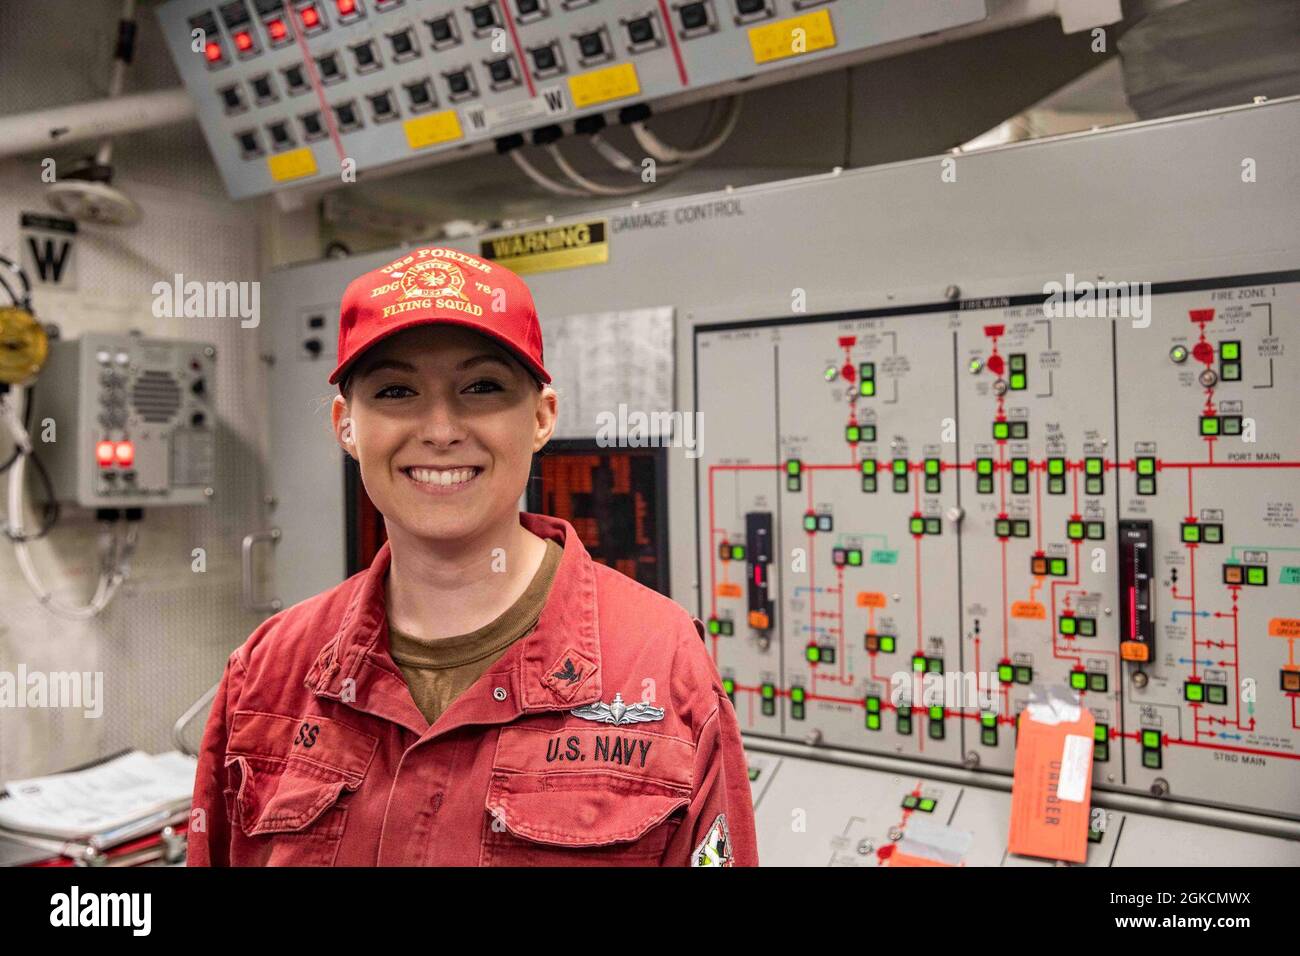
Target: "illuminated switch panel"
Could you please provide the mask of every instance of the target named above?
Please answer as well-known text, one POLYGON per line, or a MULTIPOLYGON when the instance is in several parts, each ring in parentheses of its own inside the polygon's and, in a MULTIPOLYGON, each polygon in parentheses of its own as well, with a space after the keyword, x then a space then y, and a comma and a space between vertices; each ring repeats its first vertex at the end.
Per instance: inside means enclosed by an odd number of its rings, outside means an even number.
POLYGON ((49 472, 56 499, 88 508, 207 504, 213 495, 217 421, 215 413, 215 348, 209 343, 150 339, 135 336, 88 333, 75 340, 54 340, 35 395, 34 421, 51 420, 58 425, 58 440, 38 445, 38 456, 49 472))
POLYGON ((1300 438, 1291 409, 1300 408, 1300 277, 1240 277, 1153 288, 1150 327, 1046 317, 1039 293, 910 308, 691 324, 695 367, 690 389, 715 424, 695 472, 700 515, 715 513, 720 538, 699 537, 695 559, 708 614, 735 621, 740 640, 716 641, 719 666, 735 677, 737 716, 744 733, 802 741, 815 729, 825 747, 966 766, 1001 774, 1014 769, 1017 721, 1038 685, 1065 688, 1094 716, 1093 786, 1145 793, 1164 780, 1172 799, 1241 806, 1300 819, 1295 780, 1300 768, 1300 667, 1291 652, 1300 640, 1300 438), (735 543, 737 520, 767 515, 762 549, 773 558, 754 581, 753 554, 746 554, 750 593, 729 592, 736 561, 718 542, 735 543), (770 628, 761 633, 741 623, 771 601, 770 628), (1250 786, 1224 787, 1224 774, 1249 774, 1250 786))
POLYGON ((172 0, 157 10, 163 32, 231 197, 241 198, 311 181, 339 181, 343 160, 351 159, 359 173, 485 141, 685 94, 733 81, 791 70, 843 68, 843 55, 983 20, 986 0, 950 0, 942 4, 897 3, 892 0, 824 0, 818 3, 763 0, 674 0, 670 3, 560 0, 172 0))

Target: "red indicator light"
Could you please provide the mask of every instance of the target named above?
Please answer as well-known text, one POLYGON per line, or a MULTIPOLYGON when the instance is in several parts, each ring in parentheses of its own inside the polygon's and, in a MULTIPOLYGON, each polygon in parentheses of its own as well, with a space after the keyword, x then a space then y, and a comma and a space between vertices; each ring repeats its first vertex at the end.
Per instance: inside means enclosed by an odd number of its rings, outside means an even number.
POLYGON ((313 4, 300 9, 300 16, 305 27, 309 28, 313 28, 319 25, 321 16, 313 4))
POLYGON ((110 465, 114 459, 114 442, 106 440, 96 442, 95 451, 96 458, 101 467, 110 465))
POLYGON ((134 455, 133 443, 129 441, 120 441, 115 444, 114 455, 118 464, 125 466, 132 464, 134 455))
POLYGON ((216 62, 222 60, 224 55, 221 47, 219 43, 215 41, 209 41, 205 47, 205 56, 209 62, 216 62))
POLYGON ((266 28, 272 41, 278 42, 286 38, 287 32, 284 22, 279 19, 274 19, 266 23, 266 28))
POLYGON ((989 357, 985 365, 993 375, 1001 376, 1005 369, 1004 361, 1000 355, 994 354, 989 357))
POLYGON ((341 16, 348 16, 356 12, 356 5, 355 0, 337 0, 337 5, 338 11, 341 16))
POLYGON ((250 34, 246 32, 237 32, 233 37, 236 48, 241 52, 246 52, 252 49, 253 45, 253 40, 250 34))
POLYGON ((1202 341, 1197 343, 1194 347, 1192 353, 1194 358, 1201 363, 1208 365, 1212 363, 1214 358, 1214 354, 1213 347, 1207 342, 1202 341))

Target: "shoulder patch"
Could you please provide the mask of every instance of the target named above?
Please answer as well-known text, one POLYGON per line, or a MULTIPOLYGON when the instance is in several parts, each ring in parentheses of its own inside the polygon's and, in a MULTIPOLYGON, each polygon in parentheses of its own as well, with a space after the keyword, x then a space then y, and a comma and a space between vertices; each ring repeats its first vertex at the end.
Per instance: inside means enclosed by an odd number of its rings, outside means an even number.
POLYGON ((695 848, 691 858, 691 867, 729 867, 734 865, 728 827, 725 814, 719 814, 714 820, 701 843, 695 848))

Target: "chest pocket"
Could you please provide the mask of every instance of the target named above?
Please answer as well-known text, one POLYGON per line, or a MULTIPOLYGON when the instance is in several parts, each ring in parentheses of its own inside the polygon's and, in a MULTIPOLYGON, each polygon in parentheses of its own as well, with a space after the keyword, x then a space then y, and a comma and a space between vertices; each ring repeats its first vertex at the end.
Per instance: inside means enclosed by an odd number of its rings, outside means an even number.
POLYGON ((501 866, 564 866, 569 865, 658 866, 690 802, 694 747, 690 742, 628 728, 600 728, 589 725, 547 731, 512 725, 501 730, 486 800, 481 864, 501 866))
POLYGON ((290 865, 329 866, 335 862, 347 826, 347 795, 360 788, 378 745, 377 738, 331 719, 313 715, 299 717, 243 711, 234 713, 226 757, 232 786, 224 792, 231 829, 230 860, 236 866, 290 865))

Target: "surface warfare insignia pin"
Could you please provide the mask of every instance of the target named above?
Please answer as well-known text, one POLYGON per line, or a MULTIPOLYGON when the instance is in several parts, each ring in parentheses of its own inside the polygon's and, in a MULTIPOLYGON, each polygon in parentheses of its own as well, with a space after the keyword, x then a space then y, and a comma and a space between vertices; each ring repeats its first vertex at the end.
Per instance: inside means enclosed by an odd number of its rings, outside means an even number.
POLYGON ((610 704, 599 701, 572 709, 570 714, 584 719, 618 725, 662 720, 665 712, 663 708, 658 708, 644 702, 638 702, 629 706, 622 700, 621 694, 617 693, 610 704))
POLYGON ((691 867, 730 867, 734 865, 728 827, 724 814, 718 814, 702 841, 692 854, 691 867))

